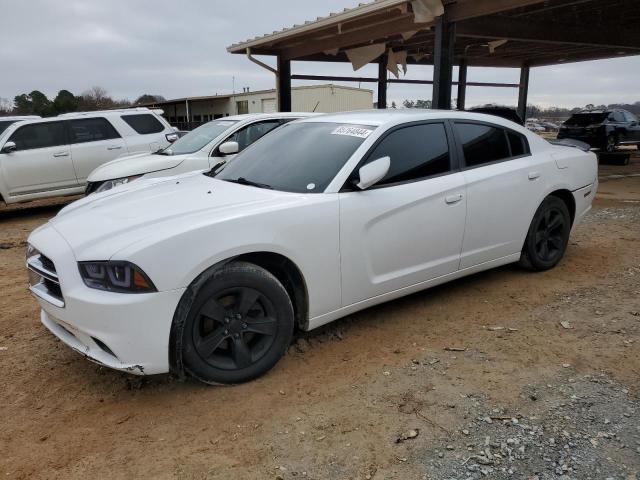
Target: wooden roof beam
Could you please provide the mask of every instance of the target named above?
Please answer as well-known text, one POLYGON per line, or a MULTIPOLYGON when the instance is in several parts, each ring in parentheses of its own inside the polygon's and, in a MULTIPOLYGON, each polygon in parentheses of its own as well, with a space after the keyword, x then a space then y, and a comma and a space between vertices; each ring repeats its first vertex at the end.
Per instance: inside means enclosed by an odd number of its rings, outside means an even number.
POLYGON ((282 55, 284 59, 293 60, 303 57, 339 48, 350 48, 358 46, 368 43, 376 43, 385 39, 390 36, 397 35, 406 31, 423 29, 428 27, 432 24, 419 24, 414 22, 412 15, 393 20, 381 25, 376 25, 366 28, 340 34, 336 34, 330 37, 316 40, 310 40, 303 44, 282 50, 282 55))
POLYGON ((521 41, 528 41, 540 43, 575 45, 610 48, 615 49, 627 49, 640 50, 640 32, 636 30, 623 29, 616 26, 610 29, 577 27, 572 25, 562 25, 550 22, 538 23, 528 20, 505 17, 496 16, 471 19, 458 23, 456 30, 456 35, 461 37, 503 39, 521 41))
POLYGON ((455 4, 445 5, 445 14, 448 20, 455 22, 478 17, 489 15, 527 6, 544 3, 545 0, 458 0, 455 4))

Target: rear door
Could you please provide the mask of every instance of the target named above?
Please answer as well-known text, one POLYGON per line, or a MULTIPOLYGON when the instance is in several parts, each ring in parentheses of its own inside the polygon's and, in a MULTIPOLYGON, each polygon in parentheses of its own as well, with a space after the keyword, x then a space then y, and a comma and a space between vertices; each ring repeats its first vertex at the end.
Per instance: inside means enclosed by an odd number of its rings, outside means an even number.
POLYGON ((127 154, 125 142, 120 135, 107 119, 102 117, 67 120, 72 159, 79 184, 84 185, 89 174, 99 166, 111 160, 127 154))
POLYGON ((340 193, 340 242, 341 248, 343 305, 348 305, 457 271, 464 232, 466 205, 464 177, 455 165, 454 156, 450 154, 448 129, 443 121, 406 125, 390 131, 374 146, 360 166, 386 156, 391 158, 391 167, 386 177, 372 188, 362 191, 356 188, 340 193))
POLYGON ((514 254, 520 252, 534 212, 537 207, 543 183, 539 180, 543 173, 532 168, 530 150, 525 136, 500 126, 482 122, 455 121, 454 126, 459 152, 463 162, 463 170, 467 188, 467 218, 460 265, 461 269, 467 268, 514 254))
POLYGON ((627 141, 636 143, 640 142, 640 123, 637 117, 633 114, 627 111, 623 112, 628 125, 627 129, 628 133, 627 141))
POLYGON ((66 127, 64 121, 54 121, 28 124, 19 127, 6 139, 15 143, 17 148, 13 153, 0 153, 0 159, 1 173, 11 196, 63 189, 78 186, 70 152, 70 148, 67 142, 66 127))

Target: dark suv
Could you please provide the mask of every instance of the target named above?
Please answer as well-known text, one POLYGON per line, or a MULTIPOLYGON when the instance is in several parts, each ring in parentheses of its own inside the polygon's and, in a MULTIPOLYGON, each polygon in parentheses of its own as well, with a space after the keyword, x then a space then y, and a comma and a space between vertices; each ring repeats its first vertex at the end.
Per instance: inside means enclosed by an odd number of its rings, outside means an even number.
POLYGON ((601 149, 612 153, 618 145, 637 145, 640 150, 640 126, 638 118, 633 114, 625 110, 615 109, 617 110, 591 110, 573 114, 561 127, 557 139, 569 138, 579 140, 587 143, 592 147, 601 149))

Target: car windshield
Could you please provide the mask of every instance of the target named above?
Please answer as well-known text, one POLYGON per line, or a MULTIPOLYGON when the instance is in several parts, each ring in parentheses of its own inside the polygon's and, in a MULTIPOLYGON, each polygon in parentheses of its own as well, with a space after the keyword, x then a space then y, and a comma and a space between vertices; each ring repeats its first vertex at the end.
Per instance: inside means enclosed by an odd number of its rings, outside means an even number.
POLYGON ((579 126, 584 126, 601 123, 607 118, 607 112, 599 112, 597 113, 581 113, 572 115, 565 123, 566 125, 579 126))
POLYGON ((168 147, 158 153, 165 155, 180 155, 194 153, 202 148, 238 121, 224 120, 215 120, 202 125, 180 138, 168 147))
POLYGON ((18 120, 1 120, 0 118, 0 134, 1 134, 11 125, 17 121, 18 120))
POLYGON ((265 136, 240 154, 214 177, 219 179, 244 184, 290 192, 322 193, 351 156, 376 127, 361 125, 348 125, 325 122, 303 122, 288 124, 265 136))

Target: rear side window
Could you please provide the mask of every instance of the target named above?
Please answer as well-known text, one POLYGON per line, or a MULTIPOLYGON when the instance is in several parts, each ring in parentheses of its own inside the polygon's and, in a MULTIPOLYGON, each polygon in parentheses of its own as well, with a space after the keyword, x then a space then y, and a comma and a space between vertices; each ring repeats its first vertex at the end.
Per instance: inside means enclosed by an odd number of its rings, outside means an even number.
POLYGON ((99 118, 94 118, 71 120, 67 123, 69 124, 70 138, 71 143, 81 143, 99 141, 120 138, 118 133, 107 119, 98 117, 99 118))
POLYGON ((162 132, 164 130, 164 126, 151 114, 134 114, 132 115, 123 115, 121 118, 139 134, 150 134, 162 132))
POLYGON ((439 123, 416 125, 401 128, 390 133, 371 151, 365 164, 388 155, 391 159, 389 173, 376 185, 386 185, 410 181, 445 173, 450 170, 450 157, 446 133, 444 125, 439 123))
POLYGON ((511 149, 511 156, 516 157, 525 155, 529 154, 529 150, 528 143, 525 137, 518 133, 511 131, 507 131, 508 138, 511 149))
POLYGON ((472 167, 510 158, 510 151, 505 132, 502 128, 479 124, 461 123, 456 122, 454 125, 458 139, 462 146, 465 160, 465 166, 472 167))
POLYGON ((14 132, 9 140, 15 142, 17 150, 24 150, 53 147, 67 144, 66 143, 65 127, 63 122, 46 122, 44 123, 31 124, 20 127, 14 132))

